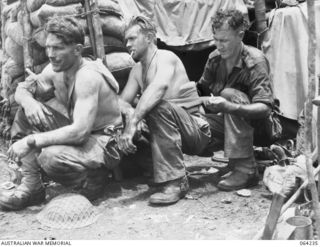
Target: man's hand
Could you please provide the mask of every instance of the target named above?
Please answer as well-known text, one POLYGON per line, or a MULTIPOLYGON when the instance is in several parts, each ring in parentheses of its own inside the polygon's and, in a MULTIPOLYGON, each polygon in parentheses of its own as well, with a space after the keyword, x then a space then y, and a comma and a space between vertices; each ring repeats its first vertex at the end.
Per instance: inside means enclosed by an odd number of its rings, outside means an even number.
POLYGON ((127 155, 131 153, 133 154, 134 153, 137 151, 137 147, 133 144, 133 138, 137 130, 137 126, 129 121, 130 122, 125 124, 127 124, 123 133, 119 138, 118 143, 119 148, 123 153, 127 155))
POLYGON ((18 161, 25 156, 31 151, 31 147, 27 144, 27 137, 24 138, 16 142, 10 146, 7 152, 8 154, 9 159, 16 161, 18 161))
POLYGON ((29 123, 37 127, 48 129, 49 127, 49 123, 48 125, 47 119, 45 115, 52 115, 52 113, 48 111, 46 107, 41 103, 35 100, 31 100, 33 101, 29 101, 28 104, 23 106, 25 114, 29 123))
POLYGON ((212 95, 211 97, 205 97, 204 101, 203 102, 206 108, 210 110, 213 114, 214 113, 224 112, 227 104, 229 102, 226 99, 220 96, 215 97, 215 96, 212 95))

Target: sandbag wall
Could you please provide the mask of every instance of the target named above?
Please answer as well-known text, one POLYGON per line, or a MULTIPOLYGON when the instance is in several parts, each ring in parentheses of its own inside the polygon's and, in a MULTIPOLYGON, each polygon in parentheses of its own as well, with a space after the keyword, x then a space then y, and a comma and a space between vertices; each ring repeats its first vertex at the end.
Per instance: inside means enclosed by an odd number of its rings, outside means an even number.
MULTIPOLYGON (((34 65, 33 71, 39 74, 48 63, 48 59, 45 52, 45 37, 44 26, 49 18, 56 15, 61 16, 73 16, 77 18, 84 29, 86 33, 83 56, 93 55, 93 51, 89 36, 89 29, 87 25, 85 9, 82 0, 27 0, 27 8, 30 14, 30 20, 32 27, 32 35, 31 39, 27 39, 24 35, 21 23, 22 18, 22 14, 20 1, 14 3, 6 6, 2 9, 4 32, 2 34, 5 38, 3 55, 2 70, 3 70, 1 79, 2 89, 1 95, 11 99, 13 105, 14 101, 13 95, 18 83, 24 80, 24 69, 23 42, 30 42, 32 49, 32 57, 34 65)), ((100 18, 107 64, 108 67, 119 83, 121 90, 127 81, 129 73, 134 63, 131 57, 127 52, 124 42, 124 29, 125 25, 122 12, 117 1, 117 0, 97 0, 100 18)))

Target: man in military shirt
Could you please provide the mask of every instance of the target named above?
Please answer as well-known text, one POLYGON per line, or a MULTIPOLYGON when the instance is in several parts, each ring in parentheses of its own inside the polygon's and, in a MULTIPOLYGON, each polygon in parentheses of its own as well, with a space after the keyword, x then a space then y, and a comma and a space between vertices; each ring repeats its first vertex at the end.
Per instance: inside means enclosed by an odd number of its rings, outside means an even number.
POLYGON ((240 11, 234 10, 229 10, 225 11, 218 11, 213 20, 212 28, 216 46, 217 49, 210 54, 202 76, 197 85, 198 90, 201 96, 212 96, 204 101, 207 119, 211 126, 212 138, 211 143, 208 149, 212 152, 223 148, 225 156, 229 158, 229 167, 231 171, 219 182, 218 186, 221 190, 230 191, 256 185, 259 181, 253 152, 254 121, 257 119, 263 119, 268 117, 273 107, 274 101, 272 88, 269 73, 269 65, 267 60, 261 51, 253 47, 244 45, 242 41, 247 24, 245 17, 240 11))

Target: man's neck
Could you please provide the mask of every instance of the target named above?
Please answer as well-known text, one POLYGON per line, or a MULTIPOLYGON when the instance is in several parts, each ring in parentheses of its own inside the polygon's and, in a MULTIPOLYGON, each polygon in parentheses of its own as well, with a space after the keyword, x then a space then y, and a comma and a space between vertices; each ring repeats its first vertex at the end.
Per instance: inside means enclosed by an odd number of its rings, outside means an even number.
POLYGON ((140 61, 142 65, 144 68, 148 67, 154 55, 156 50, 158 49, 156 45, 150 45, 147 49, 146 54, 144 55, 140 61))
POLYGON ((238 62, 241 56, 241 53, 243 44, 242 43, 238 46, 237 46, 234 52, 233 56, 228 59, 225 60, 225 62, 228 68, 233 68, 238 62))
POLYGON ((83 63, 83 58, 81 57, 80 56, 68 70, 64 71, 64 78, 66 79, 65 82, 67 85, 71 83, 69 79, 73 77, 79 69, 83 63))

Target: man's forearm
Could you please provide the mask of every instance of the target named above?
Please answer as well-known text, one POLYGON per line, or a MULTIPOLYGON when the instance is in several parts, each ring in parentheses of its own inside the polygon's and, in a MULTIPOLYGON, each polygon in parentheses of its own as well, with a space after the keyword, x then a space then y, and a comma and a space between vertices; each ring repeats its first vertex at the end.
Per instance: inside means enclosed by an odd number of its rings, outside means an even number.
POLYGON ((28 142, 33 143, 34 141, 34 145, 38 148, 40 148, 53 145, 79 145, 86 141, 89 135, 90 135, 90 131, 86 130, 82 130, 82 131, 76 128, 72 125, 69 125, 58 129, 46 132, 34 134, 27 137, 28 138, 28 142))
POLYGON ((270 113, 271 111, 271 107, 263 103, 255 103, 246 105, 234 103, 227 101, 225 106, 224 113, 227 113, 235 115, 249 119, 259 119, 267 117, 270 113))
POLYGON ((157 87, 151 87, 150 85, 142 95, 134 112, 132 119, 132 124, 136 124, 144 118, 148 112, 154 108, 163 98, 167 89, 167 85, 157 85, 157 87))
POLYGON ((27 90, 23 88, 20 88, 18 87, 15 94, 15 99, 17 103, 23 107, 25 104, 29 104, 30 101, 35 101, 33 94, 27 90))

